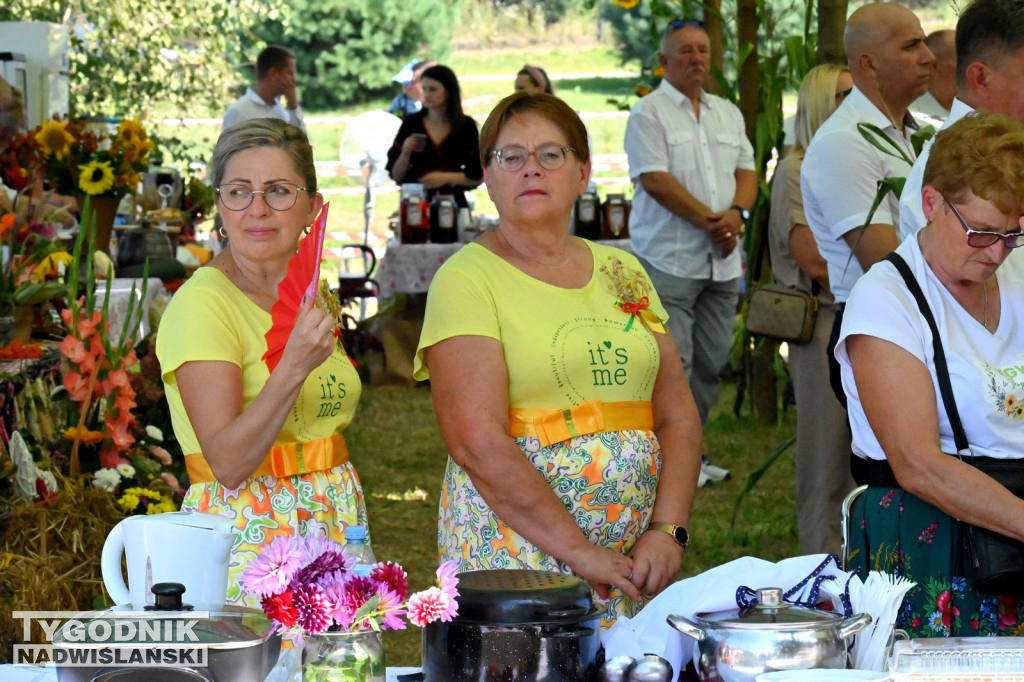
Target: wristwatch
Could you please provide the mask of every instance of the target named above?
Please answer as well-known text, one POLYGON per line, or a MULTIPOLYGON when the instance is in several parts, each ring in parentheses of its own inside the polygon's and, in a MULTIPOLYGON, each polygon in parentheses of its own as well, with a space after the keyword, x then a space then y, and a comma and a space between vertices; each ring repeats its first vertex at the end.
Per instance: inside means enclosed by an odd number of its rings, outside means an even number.
POLYGON ((747 209, 739 205, 732 205, 729 210, 737 210, 740 214, 744 222, 748 221, 750 217, 750 211, 747 209))
POLYGON ((677 544, 681 547, 686 547, 689 540, 689 535, 687 529, 681 525, 674 525, 662 522, 651 522, 648 526, 648 530, 660 531, 668 534, 672 536, 677 544))

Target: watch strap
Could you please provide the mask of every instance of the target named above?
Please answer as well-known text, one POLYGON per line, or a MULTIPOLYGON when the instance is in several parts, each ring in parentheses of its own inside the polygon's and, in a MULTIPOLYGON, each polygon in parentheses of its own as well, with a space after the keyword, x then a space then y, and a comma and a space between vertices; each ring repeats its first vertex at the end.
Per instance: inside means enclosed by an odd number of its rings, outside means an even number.
POLYGON ((683 526, 679 525, 675 525, 663 522, 650 522, 647 529, 666 533, 672 537, 682 547, 686 547, 689 538, 687 529, 683 526), (685 539, 680 541, 680 535, 685 539), (679 533, 680 529, 683 532, 679 533))
POLYGON ((734 209, 738 211, 744 221, 748 220, 750 216, 750 211, 739 205, 735 204, 731 206, 730 205, 730 209, 734 209))

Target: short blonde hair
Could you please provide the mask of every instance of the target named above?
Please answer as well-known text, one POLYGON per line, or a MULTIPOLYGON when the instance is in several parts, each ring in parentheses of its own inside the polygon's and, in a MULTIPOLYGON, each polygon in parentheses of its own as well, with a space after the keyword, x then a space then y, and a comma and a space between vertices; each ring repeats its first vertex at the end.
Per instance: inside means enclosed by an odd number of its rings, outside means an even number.
POLYGON ((975 112, 966 116, 938 133, 932 146, 923 177, 923 184, 935 187, 949 202, 958 203, 967 200, 969 193, 990 202, 1006 215, 1024 214, 1024 164, 1020 163, 1024 155, 1024 124, 1004 114, 975 112))
POLYGON ((211 180, 214 187, 218 187, 222 184, 228 161, 238 152, 258 148, 274 148, 281 149, 291 161, 296 172, 303 177, 305 187, 311 196, 317 192, 317 179, 312 148, 305 133, 300 129, 282 120, 271 118, 258 118, 244 121, 223 131, 216 144, 213 154, 213 168, 211 180))
POLYGON ((843 73, 849 73, 849 69, 845 66, 833 64, 823 64, 813 68, 805 76, 799 88, 797 111, 794 122, 794 132, 795 138, 792 151, 801 151, 806 150, 815 132, 820 126, 835 110, 837 106, 835 95, 835 90, 839 76, 843 73))

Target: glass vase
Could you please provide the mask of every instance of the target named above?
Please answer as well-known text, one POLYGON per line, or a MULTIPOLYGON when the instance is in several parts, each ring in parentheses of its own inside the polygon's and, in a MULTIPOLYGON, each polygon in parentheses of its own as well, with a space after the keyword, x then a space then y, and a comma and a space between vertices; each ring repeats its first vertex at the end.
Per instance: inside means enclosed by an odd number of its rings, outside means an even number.
POLYGON ((302 659, 303 682, 386 682, 385 650, 379 633, 371 630, 348 632, 325 632, 305 637, 302 659))

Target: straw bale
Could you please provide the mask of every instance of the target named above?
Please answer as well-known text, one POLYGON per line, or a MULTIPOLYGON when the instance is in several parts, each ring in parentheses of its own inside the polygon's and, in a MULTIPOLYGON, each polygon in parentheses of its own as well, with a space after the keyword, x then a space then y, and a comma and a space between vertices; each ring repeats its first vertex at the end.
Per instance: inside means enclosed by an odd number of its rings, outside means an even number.
MULTIPOLYGON (((91 486, 82 480, 58 477, 59 492, 44 502, 34 502, 24 499, 0 501, 0 530, 0 663, 10 662, 14 644, 22 640, 22 621, 13 621, 12 612, 16 610, 89 610, 107 605, 109 600, 103 588, 100 565, 102 546, 110 530, 125 516, 109 493, 91 486)), ((45 641, 41 631, 33 631, 31 641, 41 643, 45 641)))

